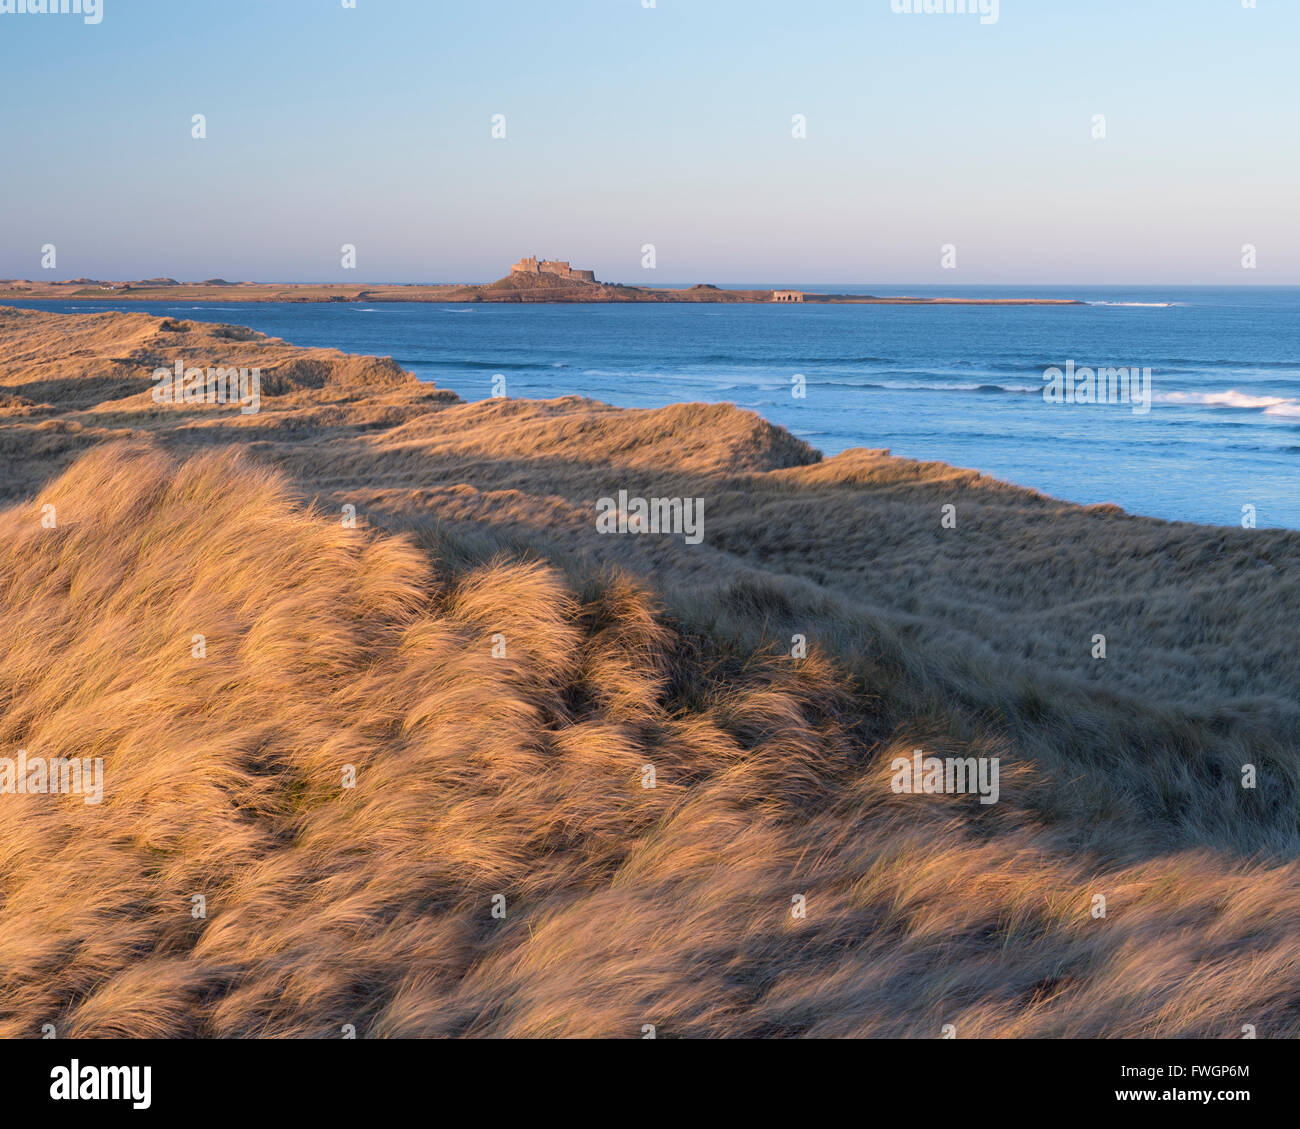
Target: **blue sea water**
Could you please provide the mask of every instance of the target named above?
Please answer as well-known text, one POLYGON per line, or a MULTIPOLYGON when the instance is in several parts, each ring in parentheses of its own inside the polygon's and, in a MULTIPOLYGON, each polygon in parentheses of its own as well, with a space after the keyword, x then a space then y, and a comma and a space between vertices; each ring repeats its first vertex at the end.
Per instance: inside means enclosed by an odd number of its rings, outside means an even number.
POLYGON ((638 304, 616 305, 176 303, 7 302, 61 311, 143 310, 157 315, 246 325, 296 344, 391 356, 406 368, 472 401, 489 397, 500 373, 508 396, 538 398, 577 394, 620 406, 650 407, 683 401, 725 401, 753 410, 830 455, 855 446, 888 448, 898 456, 952 462, 1077 503, 1116 503, 1131 512, 1174 520, 1239 525, 1245 505, 1255 506, 1259 526, 1300 527, 1300 288, 893 287, 803 286, 809 291, 985 297, 1074 297, 1089 304, 1064 307, 638 304), (1150 413, 1135 413, 1129 404, 1051 404, 1044 399, 1044 371, 1072 360, 1078 366, 1151 368, 1150 413), (804 377, 806 398, 791 396, 795 375, 804 377))

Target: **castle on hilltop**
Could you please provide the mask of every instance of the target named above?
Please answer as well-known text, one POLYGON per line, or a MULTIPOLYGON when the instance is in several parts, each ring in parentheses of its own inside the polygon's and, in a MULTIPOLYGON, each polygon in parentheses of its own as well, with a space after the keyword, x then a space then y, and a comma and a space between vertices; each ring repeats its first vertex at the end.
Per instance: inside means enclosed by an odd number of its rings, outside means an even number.
POLYGON ((522 259, 511 267, 511 274, 523 274, 536 275, 545 274, 554 275, 568 280, 593 283, 596 281, 593 270, 573 270, 568 261, 537 260, 534 256, 522 259))

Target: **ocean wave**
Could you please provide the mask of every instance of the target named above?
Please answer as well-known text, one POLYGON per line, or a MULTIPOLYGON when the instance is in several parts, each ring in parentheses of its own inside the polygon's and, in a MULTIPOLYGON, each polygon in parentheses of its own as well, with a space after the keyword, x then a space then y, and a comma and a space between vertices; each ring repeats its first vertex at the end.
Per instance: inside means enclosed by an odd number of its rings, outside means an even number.
MULTIPOLYGON (((788 355, 765 354, 759 357, 740 351, 732 353, 715 353, 683 358, 683 367, 665 371, 589 369, 595 375, 705 376, 699 368, 722 367, 730 377, 751 372, 756 376, 769 376, 776 370, 802 371, 810 377, 851 375, 858 365, 862 375, 875 378, 893 376, 936 377, 1018 375, 1034 379, 1050 368, 1063 368, 1068 357, 1026 354, 1019 357, 909 357, 788 355)), ((1249 378, 1255 373, 1300 374, 1300 360, 1285 360, 1135 356, 1130 348, 1126 364, 1121 357, 1111 360, 1073 356, 1076 366, 1098 368, 1114 363, 1127 367, 1149 367, 1159 375, 1207 376, 1217 373, 1224 378, 1249 378)), ((628 358, 628 364, 654 363, 640 358, 628 358)))
POLYGON ((1041 386, 1034 386, 988 383, 967 383, 937 382, 925 384, 918 384, 895 382, 882 385, 884 389, 891 391, 946 392, 971 392, 983 394, 1010 394, 1015 395, 1041 392, 1041 386))
POLYGON ((1277 396, 1261 395, 1244 392, 1236 389, 1213 392, 1169 392, 1153 396, 1157 402, 1245 410, 1262 410, 1263 414, 1291 418, 1300 418, 1300 399, 1277 396))
MULTIPOLYGON (((1144 355, 1138 367, 1151 367, 1154 373, 1167 375, 1173 372, 1200 375, 1206 375, 1227 370, 1238 370, 1230 375, 1277 370, 1300 373, 1300 360, 1285 360, 1167 357, 1144 355)), ((1040 373, 1050 367, 1064 368, 1066 358, 1056 358, 1045 361, 1002 362, 996 361, 970 363, 981 364, 990 371, 1020 371, 1040 373)), ((1104 367, 1111 362, 1095 359, 1087 362, 1077 354, 1072 358, 1077 366, 1104 367)), ((1127 351, 1130 359, 1128 367, 1134 367, 1134 354, 1131 348, 1127 351)), ((953 368, 961 364, 955 361, 953 368)))
POLYGON ((880 364, 901 363, 902 359, 871 356, 818 356, 806 354, 781 355, 765 352, 760 355, 736 352, 709 354, 693 358, 694 362, 701 364, 749 364, 769 368, 775 365, 807 365, 880 364))
MULTIPOLYGON (((969 392, 985 394, 1032 394, 1041 392, 1041 385, 1034 385, 965 381, 937 381, 923 382, 916 380, 870 381, 806 379, 808 388, 901 392, 969 392)), ((668 373, 647 371, 615 371, 599 369, 583 369, 580 375, 584 378, 654 381, 673 380, 683 386, 707 388, 717 392, 750 391, 772 391, 789 387, 784 380, 772 381, 770 373, 756 374, 754 379, 737 379, 735 374, 668 373)), ((494 367, 473 362, 440 362, 452 367, 494 367)), ((913 376, 926 376, 924 372, 916 372, 913 376)))
POLYGON ((532 362, 494 362, 432 358, 418 361, 423 367, 444 369, 503 372, 514 371, 539 371, 539 365, 532 362))
POLYGON ((1170 302, 1128 302, 1098 300, 1086 302, 1090 306, 1097 306, 1149 308, 1168 308, 1178 304, 1170 302))
POLYGON ((1192 366, 1192 371, 1210 371, 1226 367, 1246 369, 1295 369, 1300 370, 1300 360, 1273 360, 1263 359, 1247 360, 1167 357, 1169 358, 1155 358, 1146 363, 1158 370, 1161 366, 1184 365, 1192 366))
POLYGON ((684 372, 648 370, 585 368, 579 374, 584 377, 630 379, 697 381, 703 379, 721 380, 734 378, 731 374, 709 376, 684 372))

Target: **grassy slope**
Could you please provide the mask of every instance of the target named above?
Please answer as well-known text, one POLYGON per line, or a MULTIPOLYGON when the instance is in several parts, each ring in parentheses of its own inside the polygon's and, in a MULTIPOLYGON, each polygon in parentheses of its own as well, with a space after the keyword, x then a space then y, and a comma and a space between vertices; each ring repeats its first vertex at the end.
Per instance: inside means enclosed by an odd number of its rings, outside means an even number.
POLYGON ((0 756, 103 756, 108 777, 106 801, 0 796, 0 1035, 34 1034, 49 1021, 63 1034, 331 1034, 350 1021, 365 1035, 424 1034, 683 1034, 935 1035, 948 1022, 963 1036, 1170 1035, 1300 1035, 1297 831, 1297 534, 1204 529, 1079 509, 955 469, 854 451, 830 460, 746 412, 702 404, 631 413, 580 400, 460 404, 383 363, 140 314, 72 317, 0 313, 0 756), (152 405, 147 374, 178 356, 206 364, 259 363, 273 376, 261 414, 152 405), (892 794, 887 763, 914 749, 1002 757, 1002 802, 892 794), (704 497, 706 542, 595 535, 592 502, 618 491, 704 497), (1092 632, 1107 633, 1111 658, 1088 659, 1092 632), (1243 762, 1260 766, 1259 789, 1238 787, 1243 762), (810 637, 810 657, 789 658, 792 634, 810 637), (939 528, 939 506, 957 505, 958 529, 939 528), (358 529, 339 521, 343 504, 359 508, 358 529), (793 895, 807 896, 807 919, 790 916, 793 895), (207 898, 207 919, 190 916, 193 894, 207 898))

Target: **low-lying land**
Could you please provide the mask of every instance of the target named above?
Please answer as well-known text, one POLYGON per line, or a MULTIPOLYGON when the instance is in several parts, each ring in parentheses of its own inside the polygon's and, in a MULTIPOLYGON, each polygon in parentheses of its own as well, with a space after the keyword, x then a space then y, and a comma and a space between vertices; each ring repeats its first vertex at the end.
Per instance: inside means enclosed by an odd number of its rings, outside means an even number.
MULTIPOLYGON (((772 303, 774 291, 767 289, 725 289, 705 283, 682 289, 641 287, 599 282, 581 282, 538 276, 523 279, 509 276, 488 284, 402 285, 231 283, 220 280, 188 284, 170 279, 120 282, 81 279, 63 282, 0 280, 0 300, 142 301, 366 303, 387 302, 432 302, 591 303, 650 302, 772 303)), ((1004 306, 1009 305, 1081 305, 1074 299, 871 296, 806 292, 802 299, 805 303, 1004 306)))
POLYGON ((723 404, 626 411, 581 399, 464 403, 380 359, 301 349, 247 330, 127 314, 65 316, 0 308, 0 755, 103 760, 103 798, 0 793, 0 1035, 292 1036, 455 1036, 782 1036, 1035 1037, 1300 1036, 1300 656, 1300 533, 1181 525, 1066 504, 968 471, 859 449, 828 458, 754 415, 723 404), (152 372, 181 364, 259 367, 261 406, 155 403, 152 372), (895 792, 893 762, 919 749, 934 757, 999 759, 999 799, 895 792), (598 530, 598 502, 620 496, 699 500, 703 537, 598 530))

